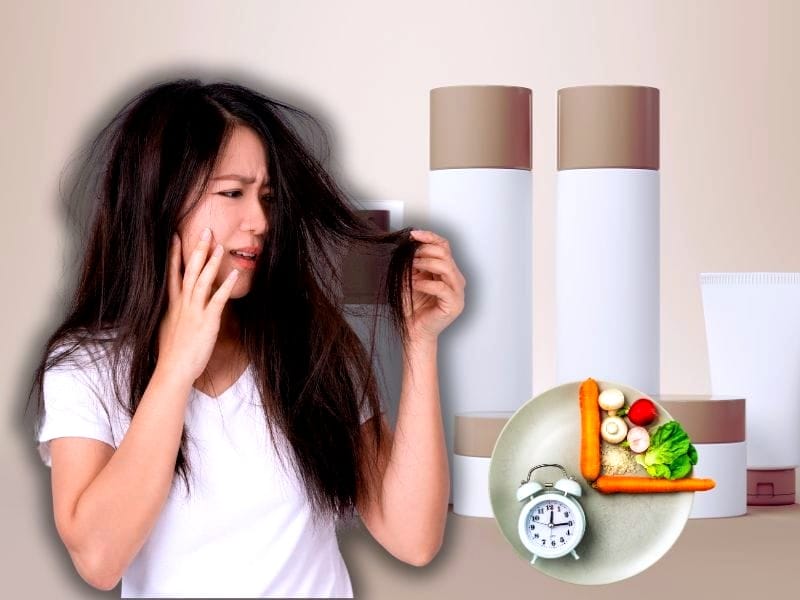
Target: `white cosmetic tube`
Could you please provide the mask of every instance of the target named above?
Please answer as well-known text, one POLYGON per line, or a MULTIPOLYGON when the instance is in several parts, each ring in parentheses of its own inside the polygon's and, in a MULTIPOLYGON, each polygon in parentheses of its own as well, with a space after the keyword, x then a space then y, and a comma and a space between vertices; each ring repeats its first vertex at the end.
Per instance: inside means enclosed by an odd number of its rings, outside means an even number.
POLYGON ((712 394, 740 394, 746 398, 746 427, 748 482, 748 503, 753 504, 785 504, 794 502, 794 470, 800 462, 800 273, 704 273, 700 275, 709 359, 712 394))

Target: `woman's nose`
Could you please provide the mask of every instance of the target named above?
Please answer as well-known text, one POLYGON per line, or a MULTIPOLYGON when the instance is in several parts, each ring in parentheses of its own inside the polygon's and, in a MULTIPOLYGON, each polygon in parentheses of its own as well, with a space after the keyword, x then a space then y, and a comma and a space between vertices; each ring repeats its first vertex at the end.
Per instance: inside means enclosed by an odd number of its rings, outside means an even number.
POLYGON ((246 213, 243 220, 243 227, 247 230, 252 230, 258 233, 263 233, 266 228, 268 219, 262 200, 258 194, 252 194, 246 208, 246 213))

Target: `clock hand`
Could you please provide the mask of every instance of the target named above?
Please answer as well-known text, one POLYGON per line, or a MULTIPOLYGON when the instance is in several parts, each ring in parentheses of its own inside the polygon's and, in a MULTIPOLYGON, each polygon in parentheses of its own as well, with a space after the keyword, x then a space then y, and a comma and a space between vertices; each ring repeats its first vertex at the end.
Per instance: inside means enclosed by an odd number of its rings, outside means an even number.
POLYGON ((552 509, 551 511, 549 524, 552 528, 553 524, 554 516, 554 512, 552 509))

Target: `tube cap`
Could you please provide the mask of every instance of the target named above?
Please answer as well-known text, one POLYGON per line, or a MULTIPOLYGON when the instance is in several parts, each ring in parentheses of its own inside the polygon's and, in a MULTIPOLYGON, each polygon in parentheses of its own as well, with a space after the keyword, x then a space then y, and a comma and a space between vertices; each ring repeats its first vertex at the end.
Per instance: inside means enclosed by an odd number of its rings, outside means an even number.
POLYGON ((786 505, 795 503, 795 468, 774 470, 758 469, 747 469, 747 505, 786 505))

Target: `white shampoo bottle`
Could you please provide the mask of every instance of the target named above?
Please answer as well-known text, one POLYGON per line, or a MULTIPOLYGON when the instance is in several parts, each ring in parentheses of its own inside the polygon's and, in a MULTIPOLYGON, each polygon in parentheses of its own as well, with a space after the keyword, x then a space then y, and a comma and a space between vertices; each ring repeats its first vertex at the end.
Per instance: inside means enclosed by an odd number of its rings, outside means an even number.
POLYGON ((558 384, 592 378, 623 383, 653 395, 659 393, 659 90, 651 87, 612 85, 563 88, 558 93, 558 159, 556 225, 556 305, 557 323, 556 364, 558 384))
MULTIPOLYGON (((449 240, 454 258, 466 280, 465 307, 458 319, 442 333, 439 344, 440 388, 442 412, 455 485, 450 489, 459 489, 460 463, 453 461, 455 415, 462 412, 515 410, 532 397, 532 226, 531 89, 521 87, 486 85, 438 87, 430 92, 429 228, 449 240)), ((488 477, 475 492, 484 495, 488 477)))

